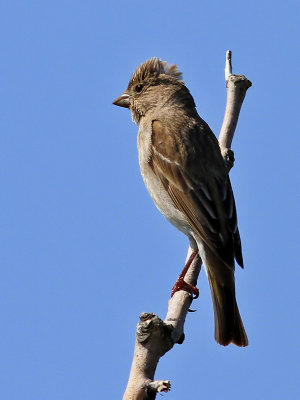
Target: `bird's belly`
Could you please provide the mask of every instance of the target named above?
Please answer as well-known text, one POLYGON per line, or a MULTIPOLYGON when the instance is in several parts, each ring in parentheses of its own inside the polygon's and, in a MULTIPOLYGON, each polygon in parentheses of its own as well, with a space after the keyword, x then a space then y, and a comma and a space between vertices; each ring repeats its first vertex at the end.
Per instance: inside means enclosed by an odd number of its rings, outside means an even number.
POLYGON ((191 238, 192 234, 192 230, 190 226, 183 213, 176 208, 160 180, 154 173, 150 167, 148 163, 145 165, 140 165, 142 176, 146 187, 148 191, 156 206, 166 219, 170 222, 176 227, 190 238, 191 238))

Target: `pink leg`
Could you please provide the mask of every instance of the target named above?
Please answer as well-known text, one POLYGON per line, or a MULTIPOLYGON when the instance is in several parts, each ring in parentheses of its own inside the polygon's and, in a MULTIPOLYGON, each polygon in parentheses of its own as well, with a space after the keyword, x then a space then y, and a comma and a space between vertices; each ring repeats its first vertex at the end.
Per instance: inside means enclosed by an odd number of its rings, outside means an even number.
POLYGON ((171 298, 177 291, 182 290, 187 290, 191 291, 194 295, 194 299, 198 298, 199 294, 199 291, 197 287, 191 285, 184 281, 184 278, 188 270, 194 259, 198 253, 198 251, 196 252, 192 252, 186 264, 172 289, 171 298))

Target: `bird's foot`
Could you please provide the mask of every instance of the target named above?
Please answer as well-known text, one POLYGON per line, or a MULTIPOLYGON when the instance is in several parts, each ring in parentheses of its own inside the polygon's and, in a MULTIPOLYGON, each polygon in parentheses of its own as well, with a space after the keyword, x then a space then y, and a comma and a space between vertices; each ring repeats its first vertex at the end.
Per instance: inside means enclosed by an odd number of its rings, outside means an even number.
POLYGON ((172 289, 171 298, 177 291, 182 290, 184 290, 192 292, 193 296, 193 300, 199 297, 199 292, 198 288, 184 281, 183 277, 180 276, 176 282, 172 289))
POLYGON ((198 288, 188 283, 184 280, 186 274, 193 261, 197 255, 199 251, 193 251, 185 265, 180 275, 172 289, 171 298, 177 291, 182 290, 191 291, 194 295, 193 299, 194 299, 198 298, 199 294, 199 292, 198 288))

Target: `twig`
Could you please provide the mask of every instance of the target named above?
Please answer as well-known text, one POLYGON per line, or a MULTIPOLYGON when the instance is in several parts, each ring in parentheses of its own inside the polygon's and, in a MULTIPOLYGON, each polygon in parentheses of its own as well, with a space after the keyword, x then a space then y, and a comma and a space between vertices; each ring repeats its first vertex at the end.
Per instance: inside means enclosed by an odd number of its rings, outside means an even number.
POLYGON ((236 127, 241 107, 247 90, 253 84, 243 75, 232 75, 231 56, 231 52, 229 49, 226 53, 225 75, 227 92, 227 102, 223 122, 218 139, 222 155, 224 159, 228 172, 230 171, 234 164, 234 154, 231 149, 231 145, 236 127))
POLYGON ((226 54, 225 65, 225 81, 227 82, 228 79, 231 74, 232 76, 232 67, 231 58, 232 54, 231 50, 227 50, 226 54))
MULTIPOLYGON (((191 294, 181 289, 175 293, 168 303, 168 311, 164 322, 154 314, 142 313, 140 317, 140 321, 137 328, 135 349, 128 384, 122 400, 154 400, 158 392, 165 392, 169 391, 171 386, 169 381, 165 380, 153 381, 156 368, 160 358, 168 351, 172 348, 175 343, 181 344, 184 339, 184 323, 192 301, 191 294)), ((221 152, 228 170, 232 168, 234 161, 234 157, 231 145, 241 107, 247 90, 252 84, 244 75, 232 75, 231 56, 231 52, 229 49, 226 54, 225 76, 227 92, 227 101, 223 123, 219 136, 219 141, 221 152)), ((185 281, 196 286, 202 263, 201 259, 198 255, 193 261, 185 277, 185 281)), ((187 261, 192 251, 189 247, 187 255, 187 261)))

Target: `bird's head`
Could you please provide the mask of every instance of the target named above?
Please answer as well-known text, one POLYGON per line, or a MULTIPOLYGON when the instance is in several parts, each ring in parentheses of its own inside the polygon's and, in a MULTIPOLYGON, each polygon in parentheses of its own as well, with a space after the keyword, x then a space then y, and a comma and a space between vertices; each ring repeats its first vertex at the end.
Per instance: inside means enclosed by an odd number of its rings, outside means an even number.
POLYGON ((178 71, 176 65, 169 65, 157 58, 151 58, 139 66, 134 72, 124 93, 113 102, 113 104, 123 107, 129 108, 131 112, 133 121, 138 124, 141 118, 149 111, 158 106, 162 107, 175 98, 174 94, 183 90, 188 92, 188 91, 181 80, 182 76, 181 72, 178 71))

